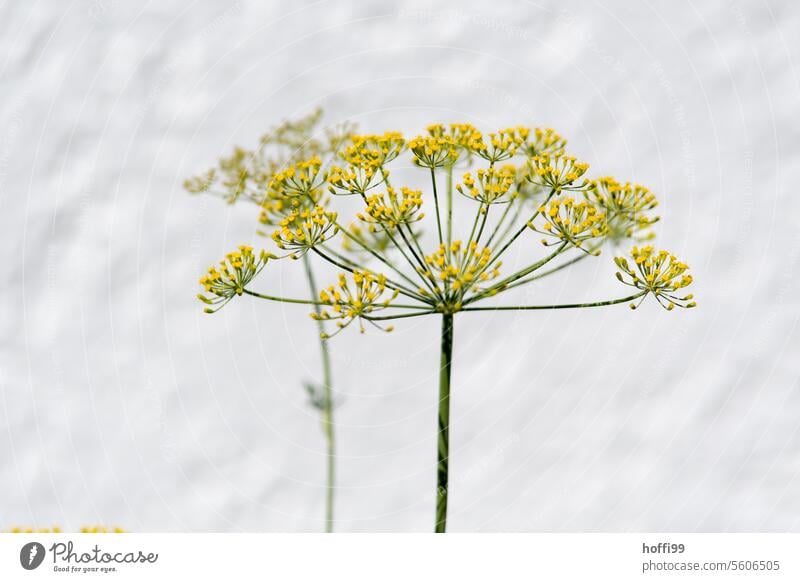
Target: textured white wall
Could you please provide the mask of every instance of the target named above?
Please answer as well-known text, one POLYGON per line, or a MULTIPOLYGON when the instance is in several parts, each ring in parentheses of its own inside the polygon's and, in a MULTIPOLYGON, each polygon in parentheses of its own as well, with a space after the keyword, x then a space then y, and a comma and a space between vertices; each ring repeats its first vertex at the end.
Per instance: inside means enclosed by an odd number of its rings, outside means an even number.
MULTIPOLYGON (((253 210, 186 195, 180 183, 237 143, 250 146, 269 125, 322 105, 330 123, 352 118, 369 130, 399 129, 414 134, 431 121, 471 121, 486 130, 518 123, 553 126, 569 137, 572 151, 592 164, 594 172, 647 183, 662 199, 659 241, 692 265, 699 308, 666 314, 651 301, 637 313, 622 307, 594 311, 462 316, 457 319, 453 411, 450 522, 453 531, 602 530, 800 530, 800 456, 798 370, 800 159, 798 52, 799 6, 794 2, 441 2, 435 4, 383 2, 149 2, 5 2, 0 9, 0 221, 3 259, 0 328, 0 526, 105 523, 137 530, 321 530, 324 442, 299 381, 315 377, 320 361, 307 309, 236 301, 216 316, 204 316, 195 297, 197 276, 236 244, 255 240, 253 210)), ((333 343, 336 383, 343 402, 338 411, 340 452, 339 530, 429 530, 432 526, 438 321, 408 320, 391 336, 344 334, 333 343)), ((535 302, 609 298, 619 292, 609 252, 516 298, 535 302)), ((297 264, 264 271, 259 287, 305 293, 297 264)))

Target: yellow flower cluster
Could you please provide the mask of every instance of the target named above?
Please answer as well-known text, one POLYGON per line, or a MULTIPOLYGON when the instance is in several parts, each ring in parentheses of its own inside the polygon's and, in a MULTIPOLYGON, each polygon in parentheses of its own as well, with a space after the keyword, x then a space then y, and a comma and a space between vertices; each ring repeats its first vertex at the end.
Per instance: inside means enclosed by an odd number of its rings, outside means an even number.
MULTIPOLYGON (((260 205, 261 209, 259 217, 259 223, 267 225, 275 225, 293 211, 310 205, 312 201, 303 198, 292 196, 285 196, 276 192, 270 191, 266 195, 260 205)), ((318 194, 314 196, 315 203, 319 196, 318 194)))
MULTIPOLYGON (((692 308, 697 305, 693 300, 693 293, 680 297, 674 294, 692 283, 692 276, 686 273, 689 267, 669 252, 662 250, 656 252, 653 247, 648 245, 643 247, 634 247, 630 252, 635 266, 631 267, 625 257, 616 257, 615 261, 621 272, 617 272, 617 278, 625 284, 654 295, 661 306, 671 311, 675 306, 683 308, 692 308)), ((635 309, 637 305, 631 304, 631 308, 635 309)))
POLYGON ((221 261, 219 267, 213 265, 200 280, 200 284, 213 296, 209 297, 199 294, 198 297, 202 302, 212 306, 204 310, 208 313, 213 313, 219 310, 234 297, 242 295, 246 287, 263 268, 271 256, 263 250, 257 255, 253 252, 253 248, 242 244, 237 250, 227 254, 225 259, 221 261))
POLYGON ((92 526, 84 526, 80 528, 80 533, 125 533, 125 529, 118 527, 108 528, 104 526, 98 525, 92 526))
POLYGON ((527 157, 534 157, 547 154, 551 154, 563 153, 567 143, 566 139, 563 138, 551 128, 540 128, 536 127, 532 131, 528 128, 517 128, 522 150, 527 157))
POLYGON ((383 166, 398 157, 405 149, 405 140, 401 132, 386 132, 382 134, 373 134, 355 135, 351 137, 352 145, 348 147, 342 152, 341 156, 348 164, 358 167, 369 165, 383 166))
POLYGON ((496 133, 488 133, 486 142, 482 139, 473 141, 470 145, 472 151, 479 156, 493 164, 497 162, 508 160, 516 154, 517 149, 521 142, 516 128, 510 128, 501 130, 496 133))
POLYGON ((349 165, 345 168, 338 166, 332 166, 327 176, 330 192, 337 195, 348 194, 356 194, 364 196, 367 191, 383 183, 388 175, 388 170, 383 171, 378 159, 370 159, 363 157, 358 161, 358 165, 349 165))
POLYGON ((491 167, 487 169, 480 169, 476 170, 477 181, 469 172, 464 174, 463 183, 456 186, 456 190, 463 195, 474 199, 484 204, 492 204, 500 201, 509 191, 515 183, 515 169, 506 165, 501 168, 491 167))
POLYGON ((336 222, 338 213, 326 210, 321 206, 317 205, 312 208, 305 208, 293 211, 278 223, 279 228, 273 232, 272 238, 280 249, 291 251, 290 257, 296 258, 315 246, 321 244, 338 233, 336 222))
MULTIPOLYGON (((345 328, 357 319, 362 333, 364 332, 363 320, 376 311, 388 307, 391 301, 397 297, 398 291, 393 291, 387 298, 383 298, 387 290, 385 276, 364 270, 356 270, 351 273, 350 281, 345 273, 340 274, 338 283, 320 291, 319 298, 322 303, 331 307, 316 313, 311 313, 311 317, 316 320, 337 320, 336 324, 339 329, 333 335, 345 328)), ((393 327, 387 327, 383 331, 392 331, 393 327)), ((330 335, 322 334, 323 339, 327 339, 330 335)))
POLYGON ((542 244, 550 246, 566 242, 580 249, 586 240, 601 238, 607 233, 606 215, 595 206, 586 200, 577 201, 571 197, 552 199, 548 205, 539 208, 539 214, 544 218, 544 224, 539 227, 532 223, 528 225, 533 230, 549 237, 553 240, 542 239, 542 244))
POLYGON ((388 187, 386 194, 378 194, 367 197, 365 212, 357 214, 358 218, 365 222, 381 225, 389 229, 393 229, 402 224, 409 224, 421 220, 425 214, 419 211, 422 205, 422 192, 418 190, 412 190, 406 187, 402 187, 399 194, 394 188, 388 187))
POLYGON ((566 190, 585 190, 590 187, 589 181, 582 178, 588 169, 589 164, 578 162, 575 157, 556 152, 552 154, 543 154, 530 159, 530 181, 550 189, 556 194, 566 190))
POLYGON ((414 160, 417 165, 431 169, 439 167, 445 167, 454 165, 459 158, 458 144, 453 138, 448 135, 437 136, 418 136, 411 140, 408 145, 414 156, 414 160))
POLYGON ((437 138, 449 138, 460 148, 469 152, 475 147, 482 143, 482 135, 473 125, 465 123, 453 123, 446 127, 442 124, 434 124, 430 125, 426 128, 430 136, 437 138))
MULTIPOLYGON (((588 196, 604 209, 607 215, 609 238, 616 241, 626 238, 634 237, 635 233, 646 229, 658 221, 659 216, 649 216, 647 213, 658 205, 656 197, 644 186, 628 183, 623 184, 611 177, 602 177, 592 182, 592 188, 587 192, 588 196)), ((650 233, 640 238, 647 239, 652 238, 654 233, 650 233)))
POLYGON ((288 196, 309 196, 323 184, 324 180, 324 176, 320 176, 320 171, 322 163, 320 157, 314 156, 314 157, 291 165, 281 171, 275 173, 269 185, 270 190, 288 196))
POLYGON ((474 241, 465 246, 460 240, 456 240, 449 244, 444 243, 439 246, 436 252, 425 257, 425 262, 429 270, 420 273, 429 278, 438 288, 439 283, 443 284, 446 290, 458 291, 461 296, 469 290, 477 291, 479 283, 495 279, 499 276, 499 272, 502 262, 498 262, 489 270, 485 270, 492 259, 492 251, 487 247, 479 248, 478 244, 474 241))
MULTIPOLYGON (((17 526, 10 529, 9 533, 24 533, 28 534, 35 533, 39 534, 48 533, 52 533, 57 534, 62 533, 62 529, 59 527, 41 528, 22 527, 17 526)), ((125 533, 125 529, 118 527, 108 528, 108 527, 97 525, 92 526, 82 526, 80 529, 80 533, 125 533)))

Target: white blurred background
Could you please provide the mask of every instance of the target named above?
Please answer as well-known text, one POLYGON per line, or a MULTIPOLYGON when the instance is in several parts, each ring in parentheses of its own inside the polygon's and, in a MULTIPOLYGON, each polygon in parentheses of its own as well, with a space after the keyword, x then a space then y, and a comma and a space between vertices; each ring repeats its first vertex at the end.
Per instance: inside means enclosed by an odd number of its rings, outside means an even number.
MULTIPOLYGON (((651 300, 635 313, 623 306, 587 311, 461 315, 457 318, 451 441, 450 530, 455 531, 799 531, 800 527, 799 261, 800 103, 800 7, 794 2, 438 2, 125 2, 114 0, 7 2, 0 6, 0 221, 3 261, 0 326, 0 528, 101 523, 138 531, 320 531, 323 527, 324 439, 300 381, 319 378, 318 346, 307 308, 238 299, 215 316, 204 315, 195 295, 203 271, 239 243, 258 244, 254 208, 186 194, 181 182, 239 144, 250 148, 270 126, 322 106, 329 124, 351 119, 370 132, 397 129, 413 135, 432 122, 470 121, 484 131, 516 124, 552 126, 570 139, 570 151, 591 164, 594 176, 608 174, 646 184, 660 197, 658 243, 691 264, 699 308, 666 313, 651 300)), ((341 531, 430 531, 433 525, 438 319, 400 321, 393 335, 344 333, 332 343, 340 457, 336 528, 341 531)), ((503 302, 543 303, 621 297, 609 251, 503 302)), ((266 269, 255 287, 297 296, 307 293, 299 263, 266 269)))

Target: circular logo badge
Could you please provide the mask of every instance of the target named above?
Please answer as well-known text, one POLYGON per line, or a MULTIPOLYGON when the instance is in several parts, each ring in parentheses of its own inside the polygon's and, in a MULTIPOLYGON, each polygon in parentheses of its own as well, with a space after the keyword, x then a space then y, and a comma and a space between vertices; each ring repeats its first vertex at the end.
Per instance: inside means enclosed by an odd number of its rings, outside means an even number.
POLYGON ((29 542, 23 546, 20 552, 20 562, 23 568, 27 570, 33 570, 40 566, 45 557, 45 549, 43 545, 37 542, 29 542))

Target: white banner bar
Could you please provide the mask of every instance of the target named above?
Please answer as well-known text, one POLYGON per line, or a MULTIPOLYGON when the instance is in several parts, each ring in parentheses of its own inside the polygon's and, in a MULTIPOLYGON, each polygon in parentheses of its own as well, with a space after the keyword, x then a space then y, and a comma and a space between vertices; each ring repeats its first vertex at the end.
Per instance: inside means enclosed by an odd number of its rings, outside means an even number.
POLYGON ((800 534, 445 534, 189 534, 0 534, 0 580, 94 579, 113 580, 184 580, 193 575, 200 579, 306 581, 316 579, 331 581, 407 582, 416 580, 503 581, 640 581, 645 580, 800 581, 800 534))

